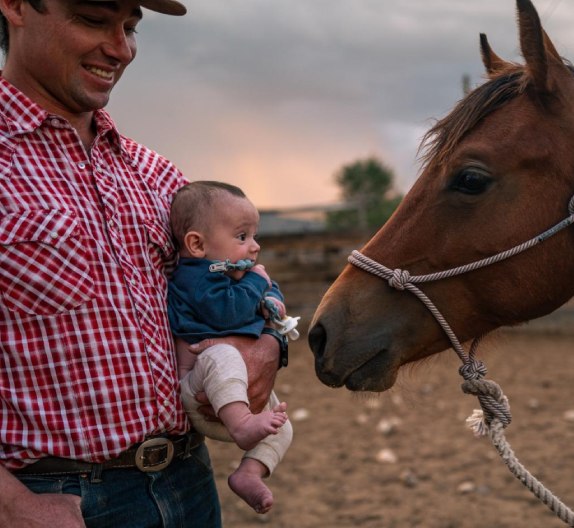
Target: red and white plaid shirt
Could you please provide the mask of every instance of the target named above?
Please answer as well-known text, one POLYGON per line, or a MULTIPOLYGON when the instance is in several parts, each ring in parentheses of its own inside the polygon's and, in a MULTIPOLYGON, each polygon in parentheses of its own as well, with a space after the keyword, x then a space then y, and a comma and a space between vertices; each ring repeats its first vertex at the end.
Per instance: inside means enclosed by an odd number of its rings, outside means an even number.
POLYGON ((188 427, 178 392, 173 344, 166 313, 166 269, 173 264, 175 254, 169 230, 168 215, 171 196, 185 181, 180 172, 164 158, 118 133, 109 115, 102 110, 95 113, 97 136, 90 153, 86 153, 75 130, 65 120, 41 108, 0 77, 0 464, 13 469, 46 455, 98 462, 115 456, 151 434, 165 433, 182 434, 188 427))

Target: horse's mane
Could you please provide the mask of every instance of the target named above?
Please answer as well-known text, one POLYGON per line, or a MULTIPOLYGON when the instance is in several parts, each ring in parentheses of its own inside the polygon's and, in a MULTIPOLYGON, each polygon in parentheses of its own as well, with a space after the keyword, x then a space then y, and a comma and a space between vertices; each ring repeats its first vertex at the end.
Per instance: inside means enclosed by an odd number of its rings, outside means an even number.
MULTIPOLYGON (((426 165, 443 163, 467 133, 489 114, 524 92, 529 83, 530 79, 525 67, 512 63, 507 70, 476 88, 458 102, 454 109, 445 117, 438 121, 423 137, 419 150, 421 161, 426 165)), ((574 68, 568 60, 563 59, 564 64, 574 76, 574 68)))
POLYGON ((421 158, 424 164, 439 164, 445 161, 464 136, 489 114, 524 92, 526 85, 527 76, 524 67, 516 66, 515 68, 480 85, 459 101, 452 111, 445 117, 438 121, 423 137, 419 151, 422 152, 421 158))

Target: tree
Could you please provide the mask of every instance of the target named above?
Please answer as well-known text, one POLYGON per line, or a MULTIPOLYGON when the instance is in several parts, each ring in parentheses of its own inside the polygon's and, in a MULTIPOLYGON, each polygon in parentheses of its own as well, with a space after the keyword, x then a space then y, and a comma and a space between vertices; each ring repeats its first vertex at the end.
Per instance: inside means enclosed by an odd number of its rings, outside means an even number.
POLYGON ((395 192, 393 187, 394 179, 393 171, 376 158, 371 157, 364 160, 359 160, 344 166, 335 174, 335 181, 340 188, 343 200, 348 204, 349 208, 329 213, 327 220, 330 229, 349 229, 356 228, 369 229, 381 227, 390 217, 403 197, 395 192))

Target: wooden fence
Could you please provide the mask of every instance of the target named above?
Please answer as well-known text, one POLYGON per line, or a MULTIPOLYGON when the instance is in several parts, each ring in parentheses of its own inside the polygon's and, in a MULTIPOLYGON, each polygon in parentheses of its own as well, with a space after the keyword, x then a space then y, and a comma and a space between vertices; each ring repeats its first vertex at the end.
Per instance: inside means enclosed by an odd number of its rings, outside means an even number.
MULTIPOLYGON (((271 277, 278 282, 285 296, 289 316, 301 316, 300 329, 302 334, 306 332, 315 310, 325 292, 346 265, 348 256, 352 250, 361 248, 371 235, 359 232, 357 233, 310 233, 275 236, 265 236, 260 238, 262 249, 259 261, 265 265, 271 277)), ((515 331, 566 335, 574 335, 574 300, 571 301, 552 314, 508 330, 515 331)))

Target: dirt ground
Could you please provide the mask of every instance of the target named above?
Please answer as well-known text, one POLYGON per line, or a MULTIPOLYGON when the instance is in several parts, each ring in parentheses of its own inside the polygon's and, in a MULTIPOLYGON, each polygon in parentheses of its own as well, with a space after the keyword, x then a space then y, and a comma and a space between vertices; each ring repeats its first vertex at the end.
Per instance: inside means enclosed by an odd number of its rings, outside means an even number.
MULTIPOLYGON (((265 525, 275 528, 411 528, 509 528, 522 527, 550 528, 566 526, 512 476, 487 438, 477 439, 465 425, 465 418, 479 405, 475 398, 462 393, 458 371, 459 361, 454 352, 449 351, 403 372, 396 387, 384 394, 354 394, 342 389, 331 389, 322 385, 315 376, 311 353, 304 338, 291 344, 290 366, 280 372, 276 387, 279 397, 287 401, 295 432, 294 441, 286 457, 268 483, 274 493, 275 505, 264 517, 256 514, 229 490, 226 483, 227 475, 239 461, 242 452, 231 444, 209 442, 223 508, 224 526, 228 528, 245 528, 265 525)), ((514 420, 505 434, 522 463, 570 507, 574 508, 574 336, 550 336, 514 332, 497 335, 484 343, 481 355, 489 370, 488 377, 499 383, 510 402, 514 420)))

